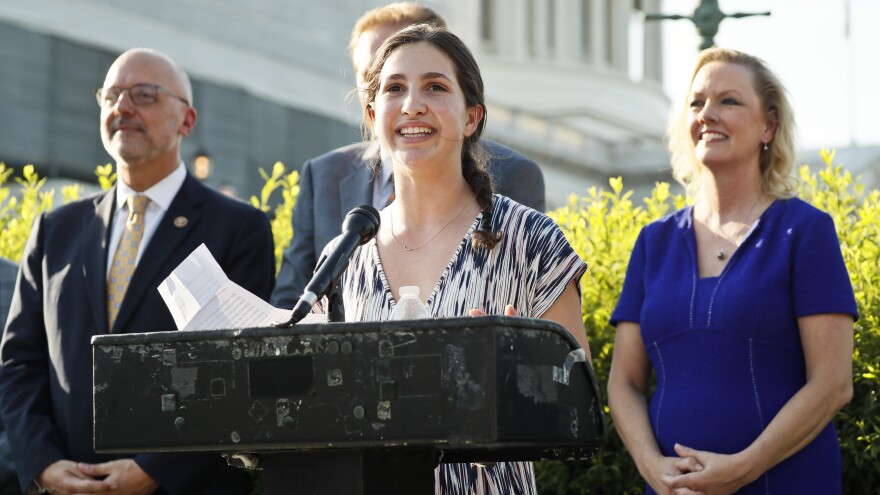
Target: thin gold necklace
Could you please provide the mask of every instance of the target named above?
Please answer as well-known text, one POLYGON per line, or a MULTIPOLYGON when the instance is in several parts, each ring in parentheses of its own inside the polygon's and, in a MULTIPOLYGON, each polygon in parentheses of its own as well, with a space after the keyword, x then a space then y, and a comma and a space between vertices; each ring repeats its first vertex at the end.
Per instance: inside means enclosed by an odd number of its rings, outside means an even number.
POLYGON ((453 217, 439 230, 426 241, 419 246, 409 247, 399 241, 394 232, 393 207, 390 209, 391 231, 391 236, 395 243, 406 251, 414 251, 423 247, 429 243, 435 238, 456 219, 458 218, 466 207, 473 202, 475 198, 471 198, 471 200, 464 203, 464 204, 457 214, 453 217))
MULTIPOLYGON (((714 236, 719 240, 723 238, 730 242, 738 248, 741 242, 740 237, 746 228, 754 224, 754 220, 750 223, 748 222, 752 217, 753 212, 765 194, 761 192, 754 202, 750 209, 745 217, 746 221, 736 232, 734 236, 730 236, 724 231, 719 221, 718 231, 710 227, 707 221, 706 226, 714 236)), ((716 252, 715 256, 719 261, 723 261, 727 256, 723 246, 716 252)))

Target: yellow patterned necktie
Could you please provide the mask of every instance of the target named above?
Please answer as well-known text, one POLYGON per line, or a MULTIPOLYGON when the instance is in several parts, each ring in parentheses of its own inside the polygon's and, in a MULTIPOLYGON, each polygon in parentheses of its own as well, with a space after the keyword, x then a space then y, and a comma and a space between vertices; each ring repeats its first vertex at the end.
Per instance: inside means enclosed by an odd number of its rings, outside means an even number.
POLYGON ((136 265, 136 261, 144 229, 144 217, 146 208, 150 201, 148 197, 141 195, 131 195, 127 200, 129 211, 122 236, 114 256, 107 282, 107 294, 108 328, 112 329, 113 324, 116 318, 136 265))

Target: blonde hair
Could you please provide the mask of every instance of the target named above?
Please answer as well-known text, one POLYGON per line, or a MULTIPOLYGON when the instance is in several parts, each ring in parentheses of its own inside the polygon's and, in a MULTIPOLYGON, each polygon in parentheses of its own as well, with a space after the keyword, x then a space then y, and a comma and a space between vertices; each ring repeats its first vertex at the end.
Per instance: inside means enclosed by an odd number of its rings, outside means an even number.
POLYGON ((776 129, 774 137, 767 145, 769 149, 760 153, 760 167, 764 192, 778 198, 786 198, 794 196, 797 184, 792 174, 795 157, 796 124, 786 90, 779 79, 760 58, 732 49, 714 47, 702 51, 697 58, 684 100, 679 111, 671 118, 667 129, 668 147, 671 154, 671 163, 674 178, 685 187, 690 196, 694 196, 699 187, 703 168, 695 157, 693 144, 688 122, 689 105, 688 100, 694 80, 702 67, 713 62, 737 64, 747 69, 752 77, 752 85, 761 103, 766 117, 775 112, 776 129))
POLYGON ((413 2, 397 2, 369 10, 358 19, 352 31, 348 47, 349 56, 353 56, 354 50, 362 34, 379 26, 396 26, 401 29, 414 24, 426 23, 438 28, 446 28, 446 24, 442 17, 429 7, 413 2))

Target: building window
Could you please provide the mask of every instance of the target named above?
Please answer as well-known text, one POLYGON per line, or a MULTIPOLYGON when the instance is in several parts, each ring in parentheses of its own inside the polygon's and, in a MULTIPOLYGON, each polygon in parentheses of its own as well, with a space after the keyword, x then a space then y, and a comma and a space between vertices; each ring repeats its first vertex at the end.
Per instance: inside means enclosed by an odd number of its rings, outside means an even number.
POLYGON ((637 82, 641 82, 645 76, 645 16, 640 10, 634 9, 630 14, 628 30, 628 72, 630 79, 637 82))
POLYGON ((605 3, 605 55, 605 59, 609 65, 613 65, 614 33, 616 29, 614 10, 614 0, 606 0, 605 3))
POLYGON ((537 48, 536 44, 537 40, 537 33, 536 33, 538 26, 535 20, 535 15, 536 11, 535 6, 535 0, 528 0, 525 2, 527 25, 526 40, 527 48, 529 55, 533 56, 537 54, 537 48))
POLYGON ((592 54, 592 26, 591 22, 592 18, 592 0, 581 0, 581 13, 580 20, 581 22, 580 31, 581 53, 584 58, 591 58, 592 54))
POLYGON ((496 36, 494 27, 495 15, 495 0, 481 0, 481 37, 482 41, 492 45, 496 42, 495 37, 496 36))

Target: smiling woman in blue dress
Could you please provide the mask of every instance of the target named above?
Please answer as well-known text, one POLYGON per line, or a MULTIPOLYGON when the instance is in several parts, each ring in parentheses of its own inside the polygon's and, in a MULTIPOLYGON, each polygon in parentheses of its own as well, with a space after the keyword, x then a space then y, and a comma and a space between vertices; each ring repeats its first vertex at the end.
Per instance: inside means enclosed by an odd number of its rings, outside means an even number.
POLYGON ((794 154, 794 121, 784 87, 760 59, 737 51, 715 48, 700 53, 680 116, 671 122, 669 136, 674 175, 687 189, 694 204, 644 227, 634 247, 620 300, 611 320, 617 326, 614 356, 609 381, 609 405, 619 433, 648 485, 648 493, 700 494, 755 493, 841 493, 841 454, 831 419, 852 397, 853 322, 859 316, 831 216, 794 197, 794 182, 790 175, 794 154), (649 394, 651 372, 657 387, 649 394))

